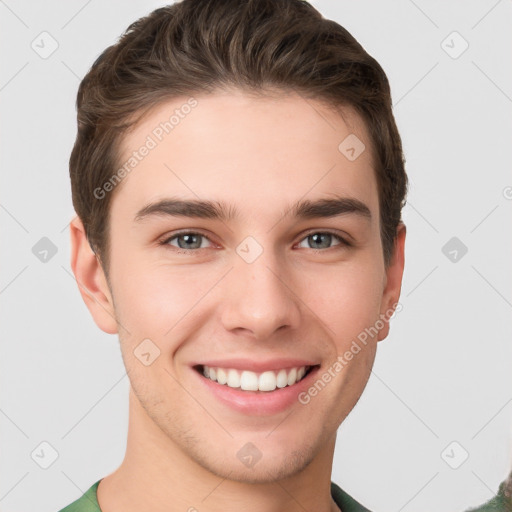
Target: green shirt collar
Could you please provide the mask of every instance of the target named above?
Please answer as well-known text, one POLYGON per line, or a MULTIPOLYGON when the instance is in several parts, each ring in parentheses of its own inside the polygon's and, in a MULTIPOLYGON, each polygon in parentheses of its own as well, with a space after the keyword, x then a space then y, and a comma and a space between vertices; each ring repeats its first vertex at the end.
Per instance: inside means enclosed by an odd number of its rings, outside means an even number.
MULTIPOLYGON (((97 488, 101 479, 100 479, 89 488, 80 498, 63 509, 59 512, 101 512, 97 498, 97 488)), ((331 494, 338 507, 344 512, 371 512, 366 508, 364 507, 344 491, 335 483, 331 481, 331 494)))

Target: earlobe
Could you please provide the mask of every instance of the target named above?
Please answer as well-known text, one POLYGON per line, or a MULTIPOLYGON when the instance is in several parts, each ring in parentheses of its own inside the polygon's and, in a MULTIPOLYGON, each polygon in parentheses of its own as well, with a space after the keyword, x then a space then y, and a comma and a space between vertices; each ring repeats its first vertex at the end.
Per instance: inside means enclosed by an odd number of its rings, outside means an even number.
POLYGON ((387 269, 386 268, 385 283, 381 304, 380 318, 384 321, 384 326, 379 332, 378 337, 378 341, 385 339, 389 333, 389 320, 399 301, 405 261, 405 249, 406 227, 401 221, 398 226, 394 246, 393 256, 387 269))
POLYGON ((108 284, 102 268, 96 255, 92 250, 86 236, 83 224, 79 217, 75 217, 70 224, 71 254, 71 267, 79 288, 80 293, 95 322, 101 330, 109 334, 114 334, 118 332, 117 323, 112 298, 108 284))

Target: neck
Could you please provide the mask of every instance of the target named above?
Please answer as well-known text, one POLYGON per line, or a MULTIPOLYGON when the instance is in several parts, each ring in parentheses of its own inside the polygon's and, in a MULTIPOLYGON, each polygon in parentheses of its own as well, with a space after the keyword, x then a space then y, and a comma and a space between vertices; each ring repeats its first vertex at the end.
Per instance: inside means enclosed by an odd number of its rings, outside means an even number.
POLYGON ((130 412, 126 456, 118 469, 101 480, 97 492, 101 510, 112 512, 139 512, 146 509, 155 512, 187 511, 192 512, 223 512, 234 509, 249 512, 297 512, 307 510, 323 512, 334 512, 339 510, 331 496, 331 475, 335 441, 335 436, 324 443, 308 465, 298 472, 281 479, 258 483, 231 480, 217 475, 189 456, 180 445, 163 432, 146 413, 130 387, 130 412))

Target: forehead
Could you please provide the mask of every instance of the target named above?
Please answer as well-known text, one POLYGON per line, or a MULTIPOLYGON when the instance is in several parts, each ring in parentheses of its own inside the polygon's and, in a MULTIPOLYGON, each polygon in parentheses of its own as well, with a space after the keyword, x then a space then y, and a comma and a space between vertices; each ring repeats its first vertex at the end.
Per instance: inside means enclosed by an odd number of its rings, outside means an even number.
POLYGON ((320 102, 292 93, 258 97, 236 90, 214 92, 210 95, 186 96, 163 102, 151 110, 122 140, 119 167, 123 166, 126 172, 113 197, 112 210, 123 215, 131 215, 143 205, 170 196, 194 199, 211 199, 238 205, 237 211, 246 209, 246 213, 271 217, 280 211, 283 203, 291 203, 303 198, 327 198, 332 193, 362 200, 377 216, 378 196, 370 141, 363 120, 350 108, 344 108, 342 115, 320 102))

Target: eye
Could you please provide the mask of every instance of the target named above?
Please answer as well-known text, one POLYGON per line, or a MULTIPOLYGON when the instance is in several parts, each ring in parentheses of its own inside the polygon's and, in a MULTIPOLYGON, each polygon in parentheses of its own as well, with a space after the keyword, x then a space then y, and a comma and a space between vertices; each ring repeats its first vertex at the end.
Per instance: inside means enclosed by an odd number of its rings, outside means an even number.
MULTIPOLYGON (((178 253, 189 253, 199 249, 209 248, 202 242, 206 241, 212 243, 210 239, 204 234, 196 232, 181 232, 166 238, 158 243, 162 245, 172 246, 178 253)), ((309 234, 299 243, 299 248, 304 241, 310 241, 312 246, 307 248, 318 250, 328 249, 334 246, 341 246, 338 248, 349 247, 352 245, 339 235, 329 232, 316 231, 309 234), (332 244, 333 241, 337 241, 337 243, 332 244)))
POLYGON ((348 242, 340 236, 330 232, 324 232, 316 231, 318 232, 313 232, 306 236, 302 241, 312 241, 313 246, 308 248, 317 250, 326 249, 330 248, 331 243, 334 239, 339 242, 333 245, 338 246, 351 246, 348 242))
POLYGON ((181 232, 170 237, 160 242, 160 245, 170 245, 177 248, 178 252, 191 252, 188 250, 207 248, 203 245, 202 241, 206 240, 210 242, 210 240, 204 235, 200 233, 194 232, 181 232), (172 242, 176 241, 177 245, 172 242))

